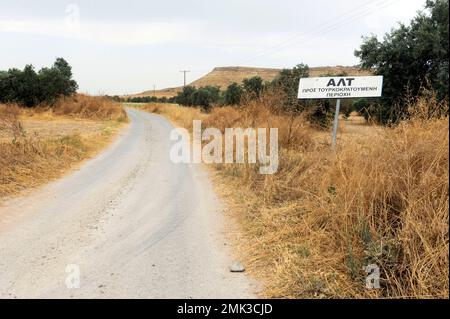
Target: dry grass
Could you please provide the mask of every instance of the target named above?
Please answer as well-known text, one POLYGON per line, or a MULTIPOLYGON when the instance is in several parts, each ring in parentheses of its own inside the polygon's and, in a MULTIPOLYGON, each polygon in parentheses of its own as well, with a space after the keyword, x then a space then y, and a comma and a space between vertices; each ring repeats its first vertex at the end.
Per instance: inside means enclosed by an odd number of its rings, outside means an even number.
POLYGON ((127 121, 127 116, 124 110, 120 104, 112 101, 105 97, 97 97, 80 94, 78 94, 68 97, 64 97, 58 100, 57 103, 50 108, 44 106, 40 108, 49 111, 55 115, 64 116, 69 116, 77 118, 81 118, 97 120, 110 120, 122 122, 127 121))
MULTIPOLYGON (((242 109, 226 108, 214 109, 204 120, 204 127, 278 127, 280 132, 280 164, 278 173, 270 176, 258 175, 257 165, 217 165, 222 194, 227 198, 231 215, 235 217, 242 231, 239 243, 244 261, 250 272, 266 284, 264 297, 306 298, 449 298, 448 200, 449 178, 448 118, 434 119, 416 114, 413 120, 405 122, 394 128, 373 127, 370 134, 346 134, 346 127, 341 131, 338 152, 332 152, 322 134, 309 127, 301 117, 292 118, 275 112, 277 101, 274 96, 265 96, 262 100, 246 104, 242 109), (362 267, 377 264, 381 271, 381 290, 370 290, 365 288, 366 275, 362 267)), ((419 99, 410 106, 420 114, 429 113, 435 103, 433 99, 419 99)), ((196 117, 199 111, 184 109, 186 121, 196 117)), ((175 109, 178 117, 180 108, 161 111, 161 107, 156 111, 171 118, 175 109)))
POLYGON ((135 105, 134 107, 138 108, 138 109, 157 114, 164 116, 170 119, 172 122, 180 127, 184 127, 192 130, 192 120, 203 120, 208 116, 196 108, 187 108, 180 106, 176 104, 158 103, 149 103, 147 104, 135 105))
POLYGON ((112 103, 104 99, 85 96, 76 96, 76 97, 59 101, 55 108, 41 107, 37 109, 24 109, 14 105, 0 105, 0 199, 42 184, 52 179, 60 176, 71 167, 94 154, 109 142, 121 124, 127 118, 120 105, 112 103))

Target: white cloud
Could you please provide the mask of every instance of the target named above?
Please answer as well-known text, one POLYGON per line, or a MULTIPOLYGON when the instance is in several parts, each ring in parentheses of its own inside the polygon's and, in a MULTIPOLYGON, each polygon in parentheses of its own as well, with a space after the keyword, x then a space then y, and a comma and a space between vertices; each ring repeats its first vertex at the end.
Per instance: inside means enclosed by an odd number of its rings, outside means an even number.
POLYGON ((230 53, 248 53, 278 44, 283 39, 287 38, 287 33, 269 33, 261 34, 255 33, 252 37, 247 33, 231 35, 227 29, 210 27, 206 21, 164 22, 133 22, 119 23, 91 21, 84 21, 76 23, 62 19, 30 20, 6 19, 0 19, 0 32, 15 33, 90 41, 95 43, 119 45, 142 45, 168 43, 199 45, 204 48, 215 49, 230 53))
POLYGON ((181 42, 188 41, 193 35, 201 30, 200 25, 170 22, 144 22, 120 24, 121 23, 110 23, 90 22, 84 21, 78 24, 70 23, 63 19, 29 20, 5 19, 0 19, 0 32, 18 33, 54 37, 85 40, 103 44, 131 45, 152 44, 168 42, 181 42))
POLYGON ((426 0, 319 0, 309 1, 287 0, 210 1, 202 0, 183 1, 179 0, 161 1, 132 0, 123 2, 102 0, 94 1, 76 0, 77 5, 65 6, 65 2, 50 0, 23 3, 23 1, 0 1, 0 43, 9 50, 0 50, 0 69, 12 67, 22 68, 27 62, 39 67, 51 64, 55 56, 63 56, 71 63, 76 79, 83 90, 108 93, 139 92, 156 84, 158 88, 179 85, 182 78, 178 71, 185 68, 193 71, 189 75, 190 81, 207 72, 215 66, 238 65, 277 67, 289 67, 299 62, 304 62, 314 66, 326 64, 353 64, 358 62, 352 52, 362 43, 361 36, 373 33, 381 36, 395 26, 396 21, 408 22, 424 4, 426 0))

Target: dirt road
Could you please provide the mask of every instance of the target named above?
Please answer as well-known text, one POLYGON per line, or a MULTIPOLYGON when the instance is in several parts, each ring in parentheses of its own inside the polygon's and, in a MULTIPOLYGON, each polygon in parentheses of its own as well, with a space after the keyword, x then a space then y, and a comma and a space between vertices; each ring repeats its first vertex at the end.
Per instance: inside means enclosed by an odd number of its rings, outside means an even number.
POLYGON ((129 109, 130 124, 113 145, 97 157, 83 165, 79 170, 23 197, 8 200, 0 206, 0 298, 188 298, 251 298, 253 289, 249 279, 242 273, 229 273, 228 266, 232 263, 222 232, 223 219, 219 201, 215 197, 207 177, 201 167, 171 163, 169 157, 171 124, 160 116, 129 109), (79 269, 79 289, 75 277, 79 269))

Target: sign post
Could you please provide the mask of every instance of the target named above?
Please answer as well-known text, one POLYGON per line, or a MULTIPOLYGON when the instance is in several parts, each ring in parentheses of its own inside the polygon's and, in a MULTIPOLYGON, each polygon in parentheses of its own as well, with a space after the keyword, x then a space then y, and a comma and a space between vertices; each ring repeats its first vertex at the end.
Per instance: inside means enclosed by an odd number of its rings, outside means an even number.
POLYGON ((341 99, 366 98, 373 97, 382 97, 383 77, 381 76, 370 76, 350 77, 327 77, 301 78, 299 85, 298 99, 337 99, 336 104, 336 109, 333 127, 332 145, 333 149, 336 145, 339 118, 339 114, 341 103, 341 99))
POLYGON ((336 104, 336 109, 334 118, 333 129, 332 144, 332 148, 335 148, 337 139, 337 135, 339 120, 339 116, 341 100, 339 99, 337 99, 336 104))

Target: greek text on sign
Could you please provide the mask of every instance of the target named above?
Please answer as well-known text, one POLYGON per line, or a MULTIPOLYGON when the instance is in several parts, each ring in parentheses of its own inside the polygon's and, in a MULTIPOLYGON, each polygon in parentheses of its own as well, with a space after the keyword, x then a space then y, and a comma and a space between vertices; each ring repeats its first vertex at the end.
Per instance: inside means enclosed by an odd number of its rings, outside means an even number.
POLYGON ((300 79, 298 98, 301 99, 336 99, 351 98, 374 97, 381 97, 382 93, 383 80, 383 76, 367 76, 357 77, 347 76, 345 77, 325 77, 303 78, 300 79))

